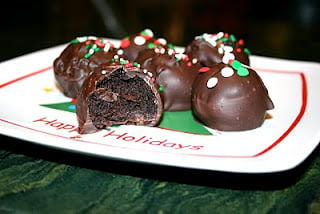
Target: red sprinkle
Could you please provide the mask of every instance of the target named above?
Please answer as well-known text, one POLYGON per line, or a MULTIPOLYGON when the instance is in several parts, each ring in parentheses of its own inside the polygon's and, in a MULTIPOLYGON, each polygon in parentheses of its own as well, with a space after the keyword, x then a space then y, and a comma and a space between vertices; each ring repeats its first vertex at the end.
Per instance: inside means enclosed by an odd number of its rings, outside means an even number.
POLYGON ((235 51, 239 53, 242 52, 241 48, 236 48, 236 50, 235 51))
POLYGON ((76 104, 76 99, 74 97, 71 101, 72 104, 76 104))
POLYGON ((123 48, 127 48, 130 44, 130 40, 126 38, 126 39, 121 40, 121 42, 120 47, 123 48))
POLYGON ((200 73, 205 72, 206 72, 210 70, 210 68, 208 67, 203 67, 199 69, 198 72, 202 72, 200 73))
POLYGON ((244 43, 244 40, 240 39, 239 41, 238 39, 238 44, 241 45, 245 44, 244 43))

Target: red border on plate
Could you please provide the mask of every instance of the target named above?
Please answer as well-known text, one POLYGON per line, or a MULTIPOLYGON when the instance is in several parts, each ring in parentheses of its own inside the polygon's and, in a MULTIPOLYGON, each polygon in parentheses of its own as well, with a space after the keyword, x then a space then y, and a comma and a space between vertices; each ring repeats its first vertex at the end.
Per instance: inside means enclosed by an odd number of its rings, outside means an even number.
MULTIPOLYGON (((208 157, 231 158, 255 158, 260 156, 270 151, 286 138, 298 124, 302 118, 305 112, 307 105, 307 99, 308 95, 307 90, 307 83, 306 78, 303 72, 287 71, 276 70, 266 69, 262 69, 256 68, 255 70, 264 72, 277 73, 288 74, 292 74, 299 75, 301 79, 302 85, 301 89, 302 91, 302 104, 299 113, 293 122, 285 132, 274 142, 266 148, 259 152, 253 155, 245 155, 241 156, 231 155, 212 155, 185 153, 173 153, 176 155, 182 155, 195 156, 208 157)), ((0 118, 0 121, 16 126, 49 135, 54 136, 85 143, 108 146, 108 145, 100 143, 82 140, 63 136, 46 132, 29 127, 6 120, 0 118)), ((39 70, 22 76, 9 81, 4 83, 0 85, 0 89, 7 86, 17 82, 39 74, 52 69, 52 65, 48 67, 39 70)), ((127 148, 125 147, 121 147, 117 146, 117 148, 127 148)), ((158 151, 157 151, 159 153, 163 153, 158 151)), ((176 130, 171 130, 174 131, 176 130)))

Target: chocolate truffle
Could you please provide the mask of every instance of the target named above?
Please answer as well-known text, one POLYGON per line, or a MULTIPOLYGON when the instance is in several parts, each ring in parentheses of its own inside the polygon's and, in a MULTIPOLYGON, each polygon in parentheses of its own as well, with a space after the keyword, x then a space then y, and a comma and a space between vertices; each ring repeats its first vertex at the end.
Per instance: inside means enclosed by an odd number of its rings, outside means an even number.
POLYGON ((198 58, 201 64, 209 67, 213 65, 221 62, 228 63, 229 60, 237 60, 246 65, 249 65, 249 58, 250 52, 244 45, 244 40, 237 40, 233 34, 223 33, 225 32, 220 32, 216 34, 211 34, 205 33, 201 35, 196 37, 186 48, 186 53, 192 58, 198 58))
POLYGON ((144 71, 133 63, 128 63, 121 65, 112 64, 110 65, 101 65, 92 73, 88 77, 85 81, 76 99, 76 112, 79 125, 79 133, 84 134, 93 133, 101 129, 107 128, 113 125, 123 125, 127 124, 153 126, 157 125, 161 117, 163 108, 163 104, 154 80, 144 71))
POLYGON ((142 67, 152 72, 155 77, 157 83, 160 87, 160 95, 162 96, 164 104, 164 111, 182 111, 191 109, 191 95, 192 85, 195 78, 198 74, 198 69, 201 67, 197 60, 190 60, 187 55, 183 54, 163 54, 159 53, 144 61, 142 67))
POLYGON ((109 62, 112 58, 117 52, 117 50, 112 43, 104 39, 91 36, 87 36, 83 37, 79 37, 71 41, 71 42, 55 60, 54 59, 53 67, 55 79, 60 90, 67 96, 72 98, 76 97, 77 94, 86 77, 93 71, 93 69, 102 64, 109 62))
POLYGON ((161 47, 166 48, 171 46, 171 45, 167 43, 166 39, 162 38, 155 38, 153 33, 150 29, 146 29, 140 32, 126 37, 122 39, 120 43, 120 47, 124 52, 125 58, 129 60, 130 61, 136 61, 136 59, 140 52, 143 51, 151 49, 159 48, 160 49, 161 47))
POLYGON ((211 67, 204 67, 199 70, 201 72, 194 82, 192 94, 192 103, 195 116, 206 125, 211 128, 223 131, 240 131, 254 129, 262 125, 265 119, 266 111, 274 108, 273 103, 268 94, 268 92, 262 80, 254 70, 241 64, 239 61, 234 60, 228 64, 219 63, 211 67))

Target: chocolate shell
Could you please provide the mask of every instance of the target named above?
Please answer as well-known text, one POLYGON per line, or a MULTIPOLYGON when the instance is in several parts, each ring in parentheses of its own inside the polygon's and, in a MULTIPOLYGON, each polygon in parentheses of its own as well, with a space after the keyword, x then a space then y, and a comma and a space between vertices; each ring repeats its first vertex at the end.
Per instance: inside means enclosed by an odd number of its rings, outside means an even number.
POLYGON ((121 65, 116 65, 101 65, 86 79, 76 99, 76 112, 79 125, 79 133, 84 134, 96 132, 101 129, 107 128, 113 125, 124 125, 129 124, 138 125, 153 126, 157 125, 161 117, 163 109, 162 101, 158 89, 154 83, 152 78, 145 73, 141 68, 136 67, 131 64, 121 65))
POLYGON ((266 111, 274 108, 273 102, 270 98, 267 90, 262 80, 254 70, 248 67, 244 67, 239 61, 233 61, 230 65, 221 63, 215 65, 211 68, 205 67, 200 70, 201 72, 194 82, 192 94, 192 103, 195 116, 206 125, 211 128, 223 131, 240 131, 254 129, 261 126, 265 119, 266 111))

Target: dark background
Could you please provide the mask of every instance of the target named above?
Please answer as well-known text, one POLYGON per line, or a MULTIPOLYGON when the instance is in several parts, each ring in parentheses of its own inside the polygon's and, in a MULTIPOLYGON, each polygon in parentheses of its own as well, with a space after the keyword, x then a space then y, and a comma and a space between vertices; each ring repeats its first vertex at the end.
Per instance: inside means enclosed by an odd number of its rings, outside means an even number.
POLYGON ((267 1, 237 0, 224 1, 220 0, 211 1, 173 0, 138 0, 134 1, 124 0, 120 1, 112 0, 35 0, 31 1, 7 1, 5 5, 1 5, 2 11, 0 15, 1 19, 1 55, 0 62, 26 53, 60 44, 65 43, 77 36, 90 35, 120 39, 127 35, 138 32, 146 28, 152 29, 156 37, 164 37, 173 44, 183 46, 188 44, 194 37, 203 33, 214 33, 221 31, 232 33, 238 38, 243 38, 251 52, 256 55, 268 56, 281 58, 314 61, 320 61, 320 55, 318 51, 320 47, 319 37, 320 29, 320 0, 267 1))

